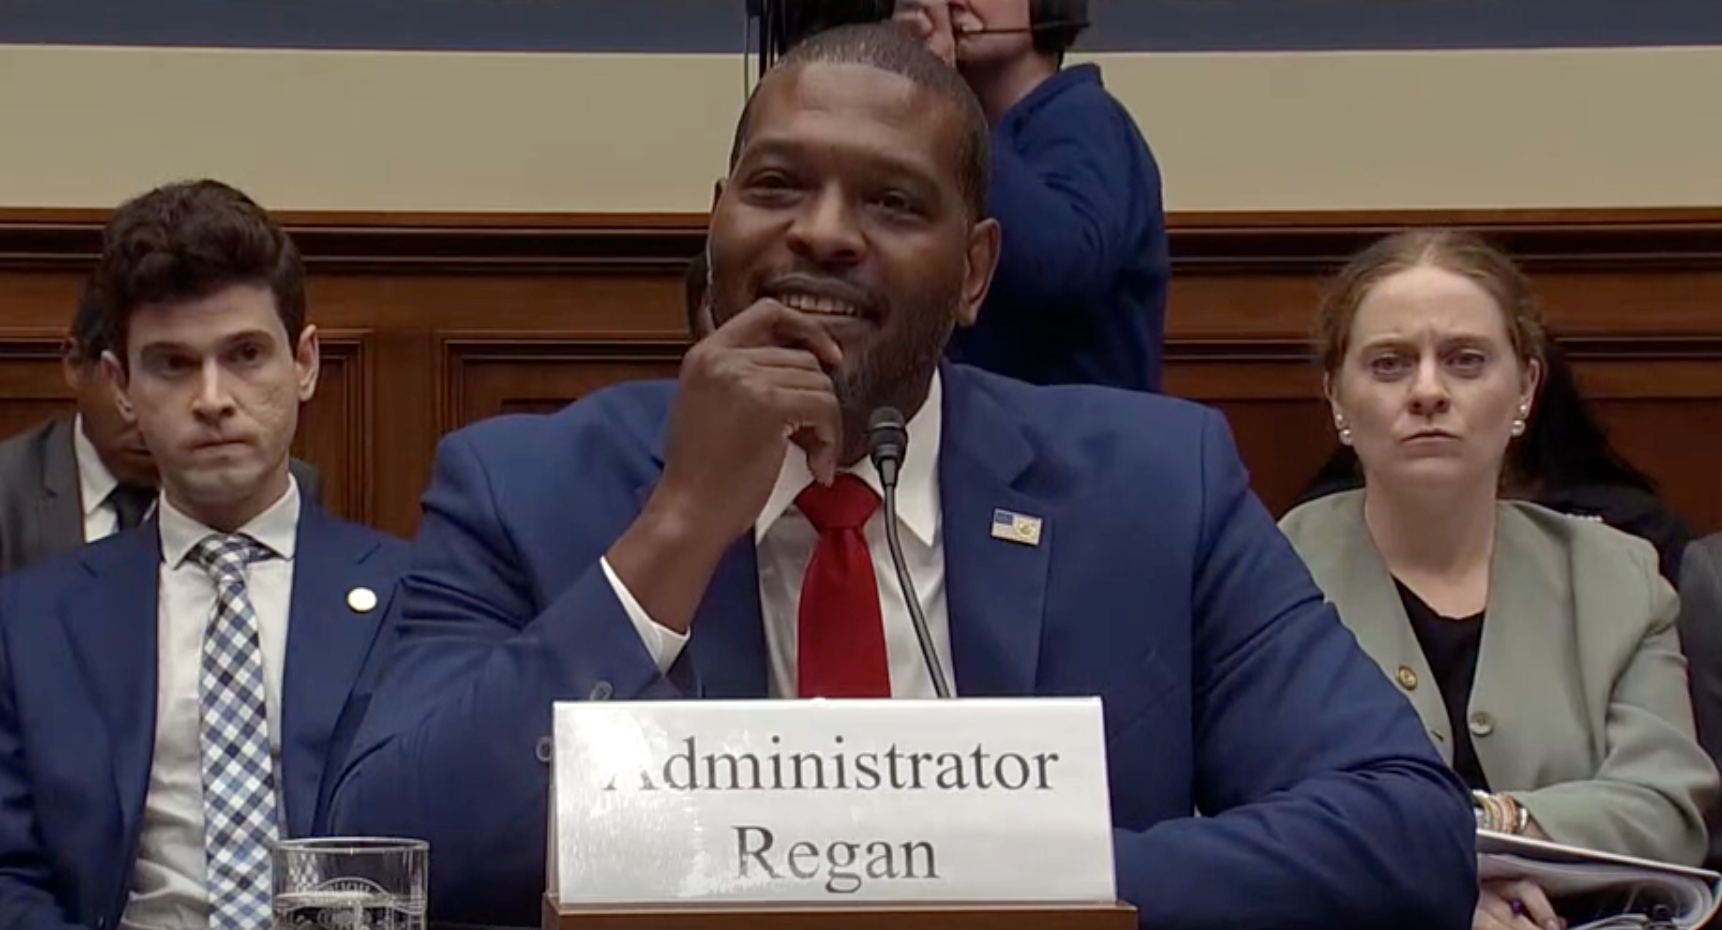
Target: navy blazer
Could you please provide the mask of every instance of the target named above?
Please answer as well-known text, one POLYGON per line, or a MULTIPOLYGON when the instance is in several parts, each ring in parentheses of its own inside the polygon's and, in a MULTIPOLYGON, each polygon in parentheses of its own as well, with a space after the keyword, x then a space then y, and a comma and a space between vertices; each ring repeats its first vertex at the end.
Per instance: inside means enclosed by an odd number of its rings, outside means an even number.
MULTIPOLYGON (((1476 898, 1473 816, 1463 787, 1432 749, 1415 714, 1348 633, 1249 486, 1224 420, 1209 409, 1153 395, 1091 387, 1034 387, 960 366, 946 366, 940 476, 955 686, 961 696, 1099 695, 1103 700, 1118 884, 1147 927, 1318 928, 1383 926, 1466 930, 1476 898), (990 535, 995 507, 1043 518, 1040 546, 1006 543, 990 535)), ((480 423, 442 441, 411 570, 397 595, 398 638, 331 805, 335 832, 426 837, 432 850, 431 908, 439 921, 535 924, 545 883, 548 768, 538 754, 555 701, 663 697, 766 698, 769 678, 751 533, 736 542, 714 575, 678 664, 662 677, 608 583, 599 558, 635 518, 658 476, 673 384, 634 384, 603 390, 555 415, 504 417, 480 423)))
MULTIPOLYGON (((154 519, 135 530, 105 539, 0 582, 0 929, 55 930, 72 925, 100 930, 116 926, 128 902, 155 740, 157 697, 157 619, 161 537, 154 519)), ((285 835, 310 835, 340 767, 330 759, 343 753, 363 713, 364 669, 385 628, 388 603, 407 561, 405 543, 338 520, 305 500, 298 525, 280 719, 285 835), (348 606, 348 592, 366 586, 379 597, 378 607, 360 614, 348 606)))

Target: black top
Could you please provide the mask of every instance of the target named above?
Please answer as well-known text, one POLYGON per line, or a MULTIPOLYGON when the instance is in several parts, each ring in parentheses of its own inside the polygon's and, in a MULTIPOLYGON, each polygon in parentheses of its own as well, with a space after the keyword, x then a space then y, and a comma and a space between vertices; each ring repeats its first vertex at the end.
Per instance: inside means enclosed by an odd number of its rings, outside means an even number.
POLYGON ((1471 789, 1485 791, 1490 790, 1475 752, 1467 720, 1469 699, 1473 686, 1483 630, 1484 613, 1460 619, 1442 617, 1406 586, 1395 579, 1404 608, 1445 704, 1453 741, 1453 768, 1471 789))

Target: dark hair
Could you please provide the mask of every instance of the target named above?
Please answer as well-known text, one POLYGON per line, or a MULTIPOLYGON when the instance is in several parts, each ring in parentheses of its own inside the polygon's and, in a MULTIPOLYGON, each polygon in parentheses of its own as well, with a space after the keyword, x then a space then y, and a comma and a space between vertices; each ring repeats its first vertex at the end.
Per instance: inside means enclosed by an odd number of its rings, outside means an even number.
POLYGON ((1545 348, 1544 374, 1533 413, 1509 463, 1508 480, 1561 487, 1585 484, 1605 484, 1627 486, 1653 494, 1657 491, 1655 482, 1625 459, 1611 444, 1603 427, 1579 389, 1572 368, 1552 339, 1545 348))
POLYGON ((690 333, 699 336, 701 328, 701 314, 706 296, 709 272, 709 265, 704 247, 690 260, 684 279, 684 290, 685 310, 690 333))
POLYGON ((93 279, 86 283, 78 299, 69 333, 75 345, 75 357, 80 363, 91 364, 98 362, 104 352, 114 348, 112 336, 108 326, 107 315, 101 305, 93 279))
POLYGON ((235 188, 211 179, 168 184, 121 204, 105 228, 102 254, 92 280, 93 300, 99 307, 108 339, 124 365, 129 320, 139 305, 199 299, 234 284, 266 285, 274 295, 277 312, 290 339, 297 339, 304 329, 306 312, 303 264, 299 252, 285 231, 253 200, 235 188))
POLYGON ((1062 61, 1065 55, 1075 44, 1080 35, 1089 25, 1087 0, 1029 0, 1035 49, 1042 54, 1054 57, 1062 61))
POLYGON ((962 136, 953 154, 956 176, 971 217, 978 220, 985 216, 986 191, 990 180, 990 129, 982 106, 960 74, 895 24, 845 25, 817 33, 792 48, 755 87, 738 122, 728 165, 733 172, 748 139, 755 103, 761 90, 774 74, 813 64, 849 64, 866 66, 900 76, 946 101, 964 122, 962 136))
POLYGON ((1327 290, 1318 310, 1316 348, 1324 372, 1331 375, 1339 370, 1348 351, 1352 326, 1361 303, 1380 282, 1401 272, 1420 267, 1439 268, 1471 280, 1491 296, 1500 309, 1513 349, 1523 364, 1542 359, 1544 338, 1540 313, 1527 278, 1505 253, 1473 233, 1447 229, 1409 229, 1381 238, 1350 261, 1327 290))

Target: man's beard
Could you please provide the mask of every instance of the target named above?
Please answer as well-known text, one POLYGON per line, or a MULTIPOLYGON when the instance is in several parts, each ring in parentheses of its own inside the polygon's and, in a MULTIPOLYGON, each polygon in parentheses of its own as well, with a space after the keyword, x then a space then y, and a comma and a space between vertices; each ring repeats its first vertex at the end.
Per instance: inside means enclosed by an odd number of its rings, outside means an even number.
POLYGON ((868 424, 874 412, 883 407, 895 407, 906 420, 914 417, 924 399, 954 325, 955 311, 963 282, 959 279, 910 305, 894 307, 888 319, 909 321, 910 328, 895 335, 889 343, 874 343, 853 365, 832 373, 834 390, 841 408, 843 436, 841 463, 851 465, 868 455, 868 424))
MULTIPOLYGON (((840 406, 842 434, 839 463, 849 467, 868 455, 868 423, 874 411, 885 406, 895 407, 907 421, 917 414, 955 324, 966 278, 960 271, 908 301, 891 303, 884 318, 907 327, 889 336, 891 341, 872 344, 862 356, 834 371, 828 371, 840 406)), ((707 300, 722 300, 712 306, 714 324, 719 327, 751 305, 752 299, 726 293, 707 242, 707 300)))

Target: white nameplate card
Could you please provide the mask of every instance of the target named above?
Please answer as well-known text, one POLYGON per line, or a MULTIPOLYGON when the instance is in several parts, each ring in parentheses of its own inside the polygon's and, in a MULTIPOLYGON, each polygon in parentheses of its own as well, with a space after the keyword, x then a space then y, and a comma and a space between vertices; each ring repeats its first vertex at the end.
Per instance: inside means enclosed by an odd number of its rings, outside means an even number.
POLYGON ((845 902, 1113 903, 1116 896, 1101 703, 1091 699, 1036 699, 569 703, 555 705, 548 886, 551 898, 563 906, 845 902))

